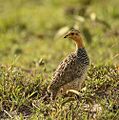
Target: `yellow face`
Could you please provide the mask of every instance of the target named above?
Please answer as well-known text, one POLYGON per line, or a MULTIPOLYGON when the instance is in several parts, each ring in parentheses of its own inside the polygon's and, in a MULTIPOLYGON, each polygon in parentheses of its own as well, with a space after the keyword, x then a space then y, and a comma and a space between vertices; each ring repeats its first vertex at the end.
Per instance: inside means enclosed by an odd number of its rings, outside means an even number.
POLYGON ((65 38, 73 39, 74 41, 78 41, 76 40, 80 38, 80 32, 77 30, 73 29, 67 33, 64 37, 65 38))

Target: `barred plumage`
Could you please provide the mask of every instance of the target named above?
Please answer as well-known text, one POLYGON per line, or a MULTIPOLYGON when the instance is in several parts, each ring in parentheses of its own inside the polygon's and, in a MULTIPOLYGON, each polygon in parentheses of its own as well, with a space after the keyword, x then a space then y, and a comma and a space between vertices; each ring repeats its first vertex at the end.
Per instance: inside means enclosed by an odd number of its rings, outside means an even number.
MULTIPOLYGON (((85 75, 86 72, 89 65, 89 58, 85 49, 82 45, 82 43, 80 43, 79 45, 78 43, 78 47, 77 50, 73 53, 72 53, 63 60, 56 70, 53 76, 51 85, 49 86, 48 91, 52 93, 51 94, 52 99, 56 99, 55 98, 57 94, 58 92, 59 94, 61 90, 63 95, 67 90, 71 89, 80 90, 82 82, 83 82, 85 75)), ((73 30, 73 32, 72 31, 66 35, 68 37, 69 35, 73 35, 76 33, 76 35, 78 35, 80 34, 77 34, 77 30, 73 30), (74 33, 74 34, 72 34, 70 33, 74 33)), ((72 39, 74 39, 73 37, 72 39)))

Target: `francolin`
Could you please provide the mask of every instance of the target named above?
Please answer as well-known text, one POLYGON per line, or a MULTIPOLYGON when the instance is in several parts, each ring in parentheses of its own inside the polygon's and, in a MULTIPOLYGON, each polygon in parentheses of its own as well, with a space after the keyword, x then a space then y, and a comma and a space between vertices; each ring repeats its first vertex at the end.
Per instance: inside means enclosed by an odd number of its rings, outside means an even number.
POLYGON ((75 29, 71 29, 65 36, 64 38, 68 38, 73 40, 76 44, 76 48, 75 52, 74 52, 70 54, 63 60, 54 73, 53 78, 52 76, 52 81, 49 87, 48 86, 48 90, 51 94, 51 99, 54 100, 59 93, 65 94, 68 90, 75 90, 79 91, 81 89, 81 85, 85 78, 85 75, 87 71, 89 64, 89 58, 86 51, 84 47, 83 41, 79 31, 75 29))

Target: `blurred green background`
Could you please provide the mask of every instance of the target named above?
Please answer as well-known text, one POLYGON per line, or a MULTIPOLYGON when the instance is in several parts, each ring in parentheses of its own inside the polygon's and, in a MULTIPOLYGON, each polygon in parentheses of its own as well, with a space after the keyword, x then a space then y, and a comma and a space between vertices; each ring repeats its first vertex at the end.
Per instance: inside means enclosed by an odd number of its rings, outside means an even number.
POLYGON ((47 64, 47 69, 51 70, 57 66, 57 65, 66 55, 75 50, 75 45, 70 41, 62 38, 68 28, 73 27, 80 29, 81 32, 84 39, 85 45, 89 55, 92 63, 97 64, 119 64, 119 9, 118 4, 119 6, 119 0, 99 0, 101 1, 93 0, 66 0, 68 1, 60 0, 0 0, 0 64, 13 64, 19 66, 31 68, 43 63, 47 64))
POLYGON ((119 73, 115 66, 115 65, 119 66, 119 0, 0 0, 0 119, 4 119, 27 120, 74 120, 72 119, 81 120, 117 120, 119 117, 119 73), (92 64, 88 71, 87 77, 82 88, 84 88, 77 98, 75 94, 74 100, 61 97, 54 102, 50 101, 50 97, 46 95, 46 99, 47 100, 43 99, 47 91, 47 87, 51 81, 51 75, 61 61, 69 54, 73 51, 75 51, 75 44, 70 40, 63 38, 64 34, 72 27, 79 29, 81 33, 84 40, 85 46, 90 58, 92 64))

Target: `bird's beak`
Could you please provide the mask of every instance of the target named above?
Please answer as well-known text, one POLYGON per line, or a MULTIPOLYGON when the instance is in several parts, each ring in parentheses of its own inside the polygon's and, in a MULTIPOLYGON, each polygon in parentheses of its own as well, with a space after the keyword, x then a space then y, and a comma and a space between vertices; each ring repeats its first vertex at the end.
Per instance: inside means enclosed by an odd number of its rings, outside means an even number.
POLYGON ((69 37, 68 36, 68 34, 63 37, 65 38, 69 37))

